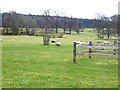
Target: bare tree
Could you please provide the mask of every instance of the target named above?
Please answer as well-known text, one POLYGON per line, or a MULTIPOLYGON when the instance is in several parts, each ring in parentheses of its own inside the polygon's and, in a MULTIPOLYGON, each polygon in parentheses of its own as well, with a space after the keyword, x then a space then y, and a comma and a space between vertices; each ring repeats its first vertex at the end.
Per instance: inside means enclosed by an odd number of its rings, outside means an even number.
POLYGON ((8 25, 9 23, 9 27, 14 35, 17 35, 18 33, 19 26, 18 17, 17 13, 15 11, 11 11, 9 14, 8 18, 9 20, 8 25))
POLYGON ((59 23, 59 16, 57 12, 58 11, 54 11, 55 15, 56 15, 55 20, 55 25, 56 33, 58 33, 59 23))
POLYGON ((69 34, 71 34, 72 26, 73 28, 73 19, 72 16, 69 20, 68 24, 69 30, 69 34))
POLYGON ((73 18, 72 23, 72 30, 78 33, 79 35, 80 32, 81 24, 79 19, 75 18, 73 18))
POLYGON ((55 20, 55 25, 56 33, 58 33, 58 29, 60 25, 59 26, 60 23, 60 19, 61 21, 60 16, 61 14, 62 16, 63 12, 58 12, 60 11, 56 10, 54 12, 55 14, 55 18, 54 16, 55 20))
POLYGON ((110 17, 111 19, 111 23, 112 21, 111 26, 113 30, 112 29, 112 34, 115 36, 119 36, 119 27, 118 29, 120 20, 120 15, 115 15, 110 17))
POLYGON ((33 18, 30 14, 29 16, 24 16, 24 23, 26 30, 26 34, 29 35, 34 35, 35 31, 35 29, 32 29, 32 30, 29 28, 34 28, 38 26, 37 23, 38 22, 34 19, 33 18))
POLYGON ((51 31, 50 26, 51 22, 50 17, 50 9, 45 10, 43 11, 44 21, 43 28, 44 26, 43 39, 43 44, 45 45, 49 45, 50 39, 50 35, 51 31))
POLYGON ((64 16, 62 21, 63 25, 63 30, 65 34, 66 32, 67 24, 66 17, 64 16))
POLYGON ((6 13, 3 13, 2 16, 2 25, 4 29, 3 28, 2 34, 6 34, 7 35, 8 34, 9 22, 9 17, 7 16, 10 16, 6 13))
POLYGON ((97 24, 96 24, 98 32, 98 38, 101 38, 102 37, 103 39, 104 35, 107 35, 108 39, 109 39, 112 32, 111 26, 111 22, 109 17, 107 17, 104 15, 99 15, 97 18, 97 24))
POLYGON ((97 19, 96 24, 97 34, 98 38, 103 38, 105 36, 103 34, 104 30, 102 18, 101 14, 97 14, 97 19))

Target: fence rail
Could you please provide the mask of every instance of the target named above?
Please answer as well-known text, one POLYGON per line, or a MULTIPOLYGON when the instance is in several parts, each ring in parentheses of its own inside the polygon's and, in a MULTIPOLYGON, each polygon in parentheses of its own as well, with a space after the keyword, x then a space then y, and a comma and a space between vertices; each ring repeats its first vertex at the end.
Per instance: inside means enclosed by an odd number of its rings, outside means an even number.
POLYGON ((120 49, 120 46, 116 45, 96 45, 98 44, 90 46, 89 44, 84 44, 82 45, 76 45, 76 48, 96 48, 100 49, 98 48, 109 49, 120 49))
POLYGON ((117 43, 115 40, 113 45, 104 45, 92 44, 91 40, 89 43, 90 44, 79 44, 75 42, 73 42, 73 63, 76 63, 76 55, 85 55, 89 56, 90 59, 92 56, 102 56, 115 57, 119 58, 120 57, 117 52, 117 50, 120 50, 120 43, 117 43), (113 50, 112 54, 108 54, 107 52, 107 54, 103 53, 92 53, 95 52, 102 52, 106 50, 104 49, 108 50, 107 49, 113 50), (76 51, 77 48, 88 48, 88 50, 87 51, 77 52, 76 53, 77 49, 76 51), (93 50, 95 49, 103 49, 101 50, 93 50))

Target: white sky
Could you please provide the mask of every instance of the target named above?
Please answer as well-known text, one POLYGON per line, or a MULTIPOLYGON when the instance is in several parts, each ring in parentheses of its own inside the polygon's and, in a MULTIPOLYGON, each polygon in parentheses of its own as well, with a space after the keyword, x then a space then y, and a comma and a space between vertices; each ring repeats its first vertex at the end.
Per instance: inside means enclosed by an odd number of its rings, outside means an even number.
POLYGON ((96 13, 100 13, 106 15, 106 16, 110 16, 114 15, 118 13, 118 1, 120 0, 0 0, 0 8, 1 12, 7 12, 13 10, 11 11, 16 11, 17 13, 30 14, 28 13, 32 14, 36 14, 41 15, 41 11, 47 9, 56 10, 60 12, 64 12, 63 13, 62 15, 71 16, 78 18, 94 18, 96 17, 96 13))

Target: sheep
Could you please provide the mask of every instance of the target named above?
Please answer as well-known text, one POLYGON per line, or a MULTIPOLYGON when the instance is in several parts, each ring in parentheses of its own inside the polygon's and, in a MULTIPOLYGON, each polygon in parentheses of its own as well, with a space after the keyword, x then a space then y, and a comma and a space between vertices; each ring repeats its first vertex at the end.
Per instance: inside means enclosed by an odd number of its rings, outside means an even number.
POLYGON ((57 41, 56 40, 52 40, 51 43, 56 43, 57 41))
POLYGON ((57 46, 61 46, 61 43, 59 42, 55 42, 56 47, 57 46))
POLYGON ((104 41, 104 45, 108 45, 109 43, 110 42, 104 41))
POLYGON ((16 39, 11 39, 14 41, 16 39))

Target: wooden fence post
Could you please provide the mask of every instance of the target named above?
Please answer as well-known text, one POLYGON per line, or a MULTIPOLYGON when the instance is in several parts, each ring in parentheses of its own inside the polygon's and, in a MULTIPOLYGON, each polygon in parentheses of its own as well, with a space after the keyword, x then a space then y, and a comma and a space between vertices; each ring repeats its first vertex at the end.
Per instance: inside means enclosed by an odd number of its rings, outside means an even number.
POLYGON ((73 42, 73 63, 76 63, 76 42, 73 42))
POLYGON ((114 41, 114 46, 113 51, 113 55, 116 55, 116 47, 117 41, 114 41))
MULTIPOLYGON (((92 49, 90 47, 89 50, 89 58, 91 58, 92 49)), ((92 42, 90 40, 89 45, 90 46, 92 46, 92 42)))

